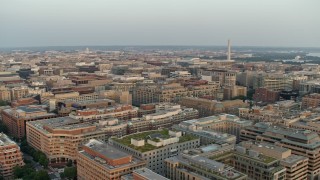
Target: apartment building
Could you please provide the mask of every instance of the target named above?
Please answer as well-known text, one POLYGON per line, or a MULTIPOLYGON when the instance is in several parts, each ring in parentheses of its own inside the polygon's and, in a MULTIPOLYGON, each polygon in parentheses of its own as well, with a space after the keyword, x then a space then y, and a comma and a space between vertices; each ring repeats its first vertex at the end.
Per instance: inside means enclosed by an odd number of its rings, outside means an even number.
POLYGON ((312 94, 311 94, 303 96, 302 101, 301 108, 305 109, 310 108, 315 108, 320 107, 320 94, 318 93, 314 93, 312 94))
POLYGON ((125 151, 133 155, 133 156, 141 158, 146 161, 148 168, 157 173, 161 175, 165 175, 164 159, 175 156, 180 152, 200 146, 200 139, 194 136, 188 135, 182 136, 181 132, 166 130, 168 129, 162 129, 164 130, 148 131, 129 135, 118 138, 110 138, 109 143, 120 149, 125 151))
POLYGON ((13 168, 17 166, 22 166, 24 165, 23 156, 22 152, 20 151, 20 147, 6 135, 2 133, 0 133, 0 175, 5 179, 13 179, 13 168))
POLYGON ((52 118, 56 117, 56 114, 52 113, 48 113, 46 109, 48 107, 44 105, 30 105, 28 106, 21 106, 13 108, 6 109, 1 112, 2 119, 4 123, 8 128, 9 134, 14 137, 19 138, 23 138, 26 134, 26 122, 52 118))
POLYGON ((29 90, 27 86, 22 86, 20 87, 15 87, 11 89, 11 100, 16 100, 24 97, 29 94, 29 90))
POLYGON ((4 86, 1 86, 0 89, 0 100, 3 101, 11 101, 11 93, 9 89, 4 86))
POLYGON ((103 142, 95 139, 90 139, 87 143, 83 145, 82 150, 78 152, 77 157, 77 178, 80 180, 108 179, 120 179, 121 177, 131 173, 135 170, 145 167, 146 163, 142 160, 132 156, 132 155, 125 152, 121 150, 103 142))
POLYGON ((280 96, 279 97, 280 92, 278 91, 271 90, 266 88, 261 87, 256 89, 255 88, 255 92, 253 96, 253 100, 257 102, 261 102, 260 101, 264 102, 273 103, 277 101, 278 101, 280 96))

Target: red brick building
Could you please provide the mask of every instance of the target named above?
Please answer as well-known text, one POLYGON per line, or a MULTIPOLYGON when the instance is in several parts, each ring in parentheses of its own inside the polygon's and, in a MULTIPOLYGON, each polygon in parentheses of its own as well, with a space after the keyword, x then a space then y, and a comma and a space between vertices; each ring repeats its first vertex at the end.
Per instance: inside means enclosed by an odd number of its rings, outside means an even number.
POLYGON ((268 90, 267 88, 258 88, 255 90, 255 94, 253 96, 254 101, 259 101, 273 103, 279 100, 279 92, 277 91, 268 90))

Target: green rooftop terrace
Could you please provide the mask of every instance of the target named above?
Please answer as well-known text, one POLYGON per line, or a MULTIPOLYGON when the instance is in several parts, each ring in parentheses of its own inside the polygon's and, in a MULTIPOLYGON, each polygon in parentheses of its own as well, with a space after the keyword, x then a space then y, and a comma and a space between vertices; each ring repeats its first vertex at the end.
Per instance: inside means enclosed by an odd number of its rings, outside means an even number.
POLYGON ((248 158, 252 159, 256 161, 261 161, 259 162, 265 163, 267 164, 278 160, 272 157, 267 156, 260 154, 259 155, 257 158, 250 157, 249 155, 240 153, 233 151, 229 151, 231 152, 227 152, 220 154, 215 155, 210 157, 209 159, 215 160, 217 161, 221 161, 223 159, 232 157, 235 154, 237 154, 245 157, 248 158))
MULTIPOLYGON (((148 137, 149 135, 156 134, 161 134, 163 138, 168 138, 170 137, 168 129, 165 129, 161 130, 149 131, 145 132, 137 133, 125 136, 121 138, 112 138, 113 141, 117 142, 136 150, 141 152, 145 152, 153 150, 162 147, 157 147, 147 143, 148 137), (145 141, 145 145, 143 146, 135 146, 131 144, 131 140, 132 138, 138 140, 144 139, 145 141)), ((186 135, 179 137, 179 143, 181 143, 197 139, 199 139, 195 136, 189 135, 186 135)), ((154 138, 150 140, 155 140, 155 138, 154 138)))

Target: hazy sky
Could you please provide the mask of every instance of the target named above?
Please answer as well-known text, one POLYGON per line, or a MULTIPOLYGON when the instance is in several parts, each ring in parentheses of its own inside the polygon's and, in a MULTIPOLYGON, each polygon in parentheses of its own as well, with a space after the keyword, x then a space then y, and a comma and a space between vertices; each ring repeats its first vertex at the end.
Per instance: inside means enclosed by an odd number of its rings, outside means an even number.
POLYGON ((283 46, 314 47, 320 47, 320 0, 0 0, 0 47, 37 46, 82 45, 225 45, 229 37, 234 45, 283 46))

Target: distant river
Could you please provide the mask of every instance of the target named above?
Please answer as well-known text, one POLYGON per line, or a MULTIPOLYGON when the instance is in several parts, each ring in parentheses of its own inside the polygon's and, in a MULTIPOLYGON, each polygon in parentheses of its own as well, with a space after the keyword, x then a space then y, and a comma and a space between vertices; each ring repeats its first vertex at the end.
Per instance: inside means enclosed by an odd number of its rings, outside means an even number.
POLYGON ((307 56, 313 56, 320 57, 320 53, 308 53, 307 56))

